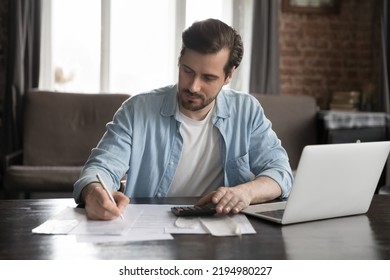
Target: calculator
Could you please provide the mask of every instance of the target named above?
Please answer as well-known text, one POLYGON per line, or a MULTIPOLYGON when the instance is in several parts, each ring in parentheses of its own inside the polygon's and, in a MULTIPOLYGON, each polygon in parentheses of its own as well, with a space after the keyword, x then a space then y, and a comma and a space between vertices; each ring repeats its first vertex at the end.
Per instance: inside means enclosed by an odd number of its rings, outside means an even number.
POLYGON ((215 205, 208 205, 203 207, 197 206, 180 206, 172 207, 171 210, 174 215, 179 216, 210 216, 215 214, 216 212, 215 205))

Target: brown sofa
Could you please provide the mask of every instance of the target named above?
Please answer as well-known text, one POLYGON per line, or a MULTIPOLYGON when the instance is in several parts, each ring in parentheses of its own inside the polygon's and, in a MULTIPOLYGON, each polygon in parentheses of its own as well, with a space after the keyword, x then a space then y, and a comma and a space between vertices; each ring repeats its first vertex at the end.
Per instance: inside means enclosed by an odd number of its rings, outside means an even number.
POLYGON ((23 150, 6 157, 4 184, 4 189, 7 197, 19 197, 24 193, 27 198, 32 193, 65 193, 65 196, 71 196, 74 182, 78 179, 81 169, 91 150, 98 142, 105 130, 105 124, 110 121, 118 108, 130 96, 125 94, 96 94, 68 93, 37 91, 31 91, 26 95, 24 109, 23 150))
MULTIPOLYGON (((85 94, 33 91, 27 94, 25 104, 23 150, 7 156, 4 187, 8 196, 20 196, 21 193, 28 197, 32 194, 53 193, 56 197, 63 193, 70 198, 74 182, 78 179, 81 169, 91 150, 97 143, 105 131, 105 124, 111 120, 116 110, 130 95, 120 94, 85 94)), ((253 94, 260 102, 289 155, 292 169, 296 169, 302 149, 306 145, 316 143, 316 121, 317 107, 314 98, 305 96, 267 95, 253 94)))

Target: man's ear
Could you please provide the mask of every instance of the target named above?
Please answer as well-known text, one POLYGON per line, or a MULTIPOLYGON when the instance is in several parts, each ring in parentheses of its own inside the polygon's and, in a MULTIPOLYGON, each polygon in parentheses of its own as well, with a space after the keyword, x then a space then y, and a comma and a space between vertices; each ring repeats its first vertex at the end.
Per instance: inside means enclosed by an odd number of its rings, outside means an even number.
POLYGON ((233 74, 236 68, 237 67, 233 67, 228 75, 225 80, 224 85, 225 85, 229 84, 233 77, 233 74))

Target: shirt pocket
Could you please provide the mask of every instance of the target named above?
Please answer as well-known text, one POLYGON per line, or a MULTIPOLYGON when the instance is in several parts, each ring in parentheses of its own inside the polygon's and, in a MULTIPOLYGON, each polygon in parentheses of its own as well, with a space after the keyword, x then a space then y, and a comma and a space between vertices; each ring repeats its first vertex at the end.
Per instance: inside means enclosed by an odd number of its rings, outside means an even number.
POLYGON ((228 161, 226 166, 227 176, 229 178, 229 182, 228 182, 230 186, 241 184, 253 180, 254 176, 250 169, 249 159, 249 155, 248 153, 244 155, 233 159, 232 159, 228 161))

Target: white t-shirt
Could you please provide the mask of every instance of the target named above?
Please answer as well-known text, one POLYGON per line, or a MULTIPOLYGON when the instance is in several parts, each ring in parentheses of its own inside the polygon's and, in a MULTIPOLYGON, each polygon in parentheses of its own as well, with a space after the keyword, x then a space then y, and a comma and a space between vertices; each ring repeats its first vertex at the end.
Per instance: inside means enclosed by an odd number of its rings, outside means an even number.
POLYGON ((201 196, 210 192, 223 184, 223 172, 220 148, 220 135, 217 129, 212 124, 211 119, 214 109, 214 107, 208 114, 204 120, 198 121, 192 119, 180 113, 182 121, 180 129, 183 140, 183 148, 178 167, 168 192, 168 196, 184 197, 185 196, 201 196))

